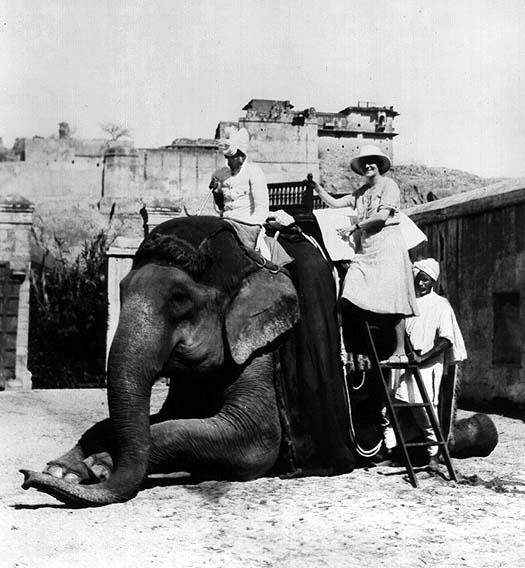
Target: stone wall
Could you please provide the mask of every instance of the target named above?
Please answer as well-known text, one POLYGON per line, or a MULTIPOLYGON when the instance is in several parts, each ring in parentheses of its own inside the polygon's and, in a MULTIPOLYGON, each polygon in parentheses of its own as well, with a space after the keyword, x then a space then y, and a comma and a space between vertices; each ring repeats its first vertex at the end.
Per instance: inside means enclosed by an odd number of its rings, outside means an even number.
POLYGON ((94 204, 100 199, 101 195, 103 168, 103 160, 94 161, 82 161, 76 160, 74 164, 66 162, 0 162, 0 196, 4 196, 14 193, 21 195, 35 203, 57 200, 64 198, 89 201, 94 204))
MULTIPOLYGON (((52 137, 46 138, 35 137, 31 139, 25 139, 24 145, 25 151, 24 161, 34 163, 67 162, 74 163, 79 160, 96 162, 101 160, 109 146, 109 141, 104 139, 83 139, 64 137, 66 138, 56 138, 52 137)), ((130 140, 126 142, 122 141, 119 145, 132 144, 130 140)))
POLYGON ((164 198, 182 202, 191 210, 198 209, 201 203, 208 193, 208 188, 212 173, 225 163, 223 156, 217 149, 216 145, 210 146, 192 145, 164 149, 148 150, 147 155, 146 177, 143 195, 148 203, 164 198))
POLYGON ((525 243, 523 228, 525 224, 525 185, 517 184, 503 189, 496 186, 471 191, 414 207, 407 212, 428 237, 428 242, 414 250, 416 258, 433 256, 440 262, 441 274, 438 281, 439 291, 448 298, 454 308, 465 339, 469 359, 463 364, 462 398, 475 404, 508 403, 525 409, 525 357, 523 324, 525 311, 525 243))

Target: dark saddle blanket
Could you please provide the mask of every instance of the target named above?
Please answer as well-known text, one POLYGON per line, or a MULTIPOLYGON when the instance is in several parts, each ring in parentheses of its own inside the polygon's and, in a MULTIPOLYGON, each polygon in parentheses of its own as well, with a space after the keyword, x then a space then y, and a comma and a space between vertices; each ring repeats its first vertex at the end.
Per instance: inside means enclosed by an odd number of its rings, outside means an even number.
POLYGON ((291 340, 286 342, 279 352, 280 380, 278 387, 282 413, 286 469, 305 474, 327 475, 348 472, 355 467, 356 461, 349 428, 349 415, 340 350, 336 288, 332 266, 312 243, 300 233, 281 234, 279 242, 294 261, 286 266, 297 289, 302 317, 291 333, 291 340))

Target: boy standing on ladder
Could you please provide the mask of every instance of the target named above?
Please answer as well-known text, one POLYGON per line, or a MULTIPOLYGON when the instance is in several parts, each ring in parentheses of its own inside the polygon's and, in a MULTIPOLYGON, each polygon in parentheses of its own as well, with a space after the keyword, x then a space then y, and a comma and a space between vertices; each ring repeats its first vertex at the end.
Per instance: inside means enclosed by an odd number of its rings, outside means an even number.
MULTIPOLYGON (((412 362, 417 364, 430 400, 437 415, 438 400, 442 376, 446 366, 465 360, 467 355, 462 335, 453 310, 447 299, 435 293, 434 288, 440 272, 439 264, 433 257, 414 262, 413 269, 417 306, 421 315, 406 319, 406 331, 414 350, 413 354, 409 355, 412 362)), ((407 369, 401 375, 395 387, 395 398, 399 401, 409 403, 419 403, 423 402, 411 370, 407 369)), ((422 431, 426 441, 437 441, 427 413, 424 408, 410 408, 414 421, 422 431)), ((429 457, 429 468, 434 471, 439 468, 438 455, 438 446, 430 445, 427 450, 429 457)), ((385 445, 389 451, 395 446, 395 436, 390 425, 385 431, 385 445)))

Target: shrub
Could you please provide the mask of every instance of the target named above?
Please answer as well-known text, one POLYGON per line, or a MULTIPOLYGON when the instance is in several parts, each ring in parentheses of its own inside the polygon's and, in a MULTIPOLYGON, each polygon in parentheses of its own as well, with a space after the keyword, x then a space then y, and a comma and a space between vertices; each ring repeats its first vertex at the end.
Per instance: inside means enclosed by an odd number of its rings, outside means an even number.
POLYGON ((107 314, 106 275, 106 251, 108 247, 107 230, 101 230, 96 236, 84 242, 80 254, 72 260, 63 255, 51 261, 47 250, 39 269, 32 268, 31 277, 29 343, 29 356, 28 367, 33 373, 33 388, 69 388, 105 385, 105 361, 107 314))

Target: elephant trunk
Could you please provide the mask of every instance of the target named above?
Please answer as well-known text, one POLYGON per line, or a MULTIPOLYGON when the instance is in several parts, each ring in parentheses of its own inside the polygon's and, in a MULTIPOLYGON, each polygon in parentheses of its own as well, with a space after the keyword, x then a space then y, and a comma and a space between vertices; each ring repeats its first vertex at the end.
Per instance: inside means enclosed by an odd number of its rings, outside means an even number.
POLYGON ((158 321, 153 325, 154 318, 147 315, 148 310, 142 304, 139 309, 129 305, 121 311, 118 328, 110 350, 108 365, 108 405, 117 454, 115 471, 108 480, 94 484, 67 484, 67 493, 62 495, 54 494, 63 501, 82 506, 95 506, 127 501, 135 496, 146 474, 151 443, 150 434, 150 402, 152 385, 169 354, 168 347, 163 345, 163 325, 158 321))

